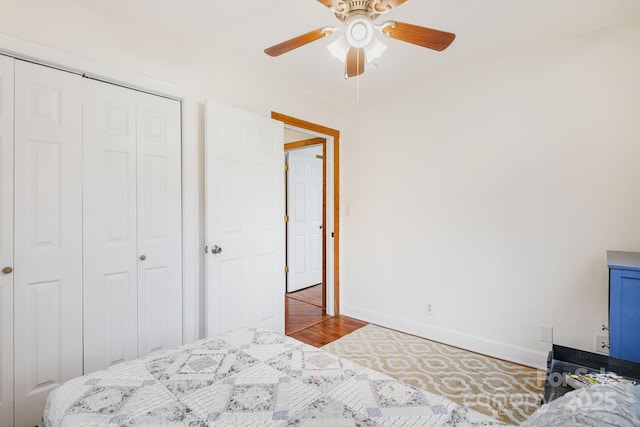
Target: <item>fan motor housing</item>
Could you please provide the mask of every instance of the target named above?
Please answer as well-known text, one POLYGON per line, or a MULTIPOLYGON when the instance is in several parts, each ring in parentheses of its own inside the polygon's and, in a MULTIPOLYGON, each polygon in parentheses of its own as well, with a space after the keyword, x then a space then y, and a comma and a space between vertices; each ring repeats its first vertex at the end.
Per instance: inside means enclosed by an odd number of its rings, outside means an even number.
POLYGON ((367 16, 371 20, 375 20, 379 15, 375 8, 375 4, 379 2, 379 0, 345 0, 340 4, 344 6, 339 12, 334 9, 336 17, 343 22, 353 15, 358 14, 367 16))

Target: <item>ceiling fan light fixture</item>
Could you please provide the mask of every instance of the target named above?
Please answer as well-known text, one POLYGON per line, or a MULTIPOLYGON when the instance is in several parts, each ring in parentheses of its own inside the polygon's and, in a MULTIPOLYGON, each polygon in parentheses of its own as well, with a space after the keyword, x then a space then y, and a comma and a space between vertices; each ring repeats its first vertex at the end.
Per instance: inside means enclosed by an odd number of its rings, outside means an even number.
POLYGON ((335 57, 344 63, 346 60, 347 54, 350 46, 345 35, 343 34, 327 46, 327 48, 331 53, 335 57))
POLYGON ((441 51, 447 48, 454 40, 456 35, 452 33, 397 21, 387 21, 377 25, 376 20, 382 15, 393 10, 408 0, 317 0, 332 11, 341 24, 339 27, 322 27, 277 44, 264 50, 265 54, 274 57, 306 45, 329 35, 336 33, 337 39, 327 46, 332 55, 345 64, 345 74, 346 78, 356 77, 365 72, 368 64, 372 64, 386 50, 387 46, 374 37, 374 30, 396 40, 437 51, 441 51))

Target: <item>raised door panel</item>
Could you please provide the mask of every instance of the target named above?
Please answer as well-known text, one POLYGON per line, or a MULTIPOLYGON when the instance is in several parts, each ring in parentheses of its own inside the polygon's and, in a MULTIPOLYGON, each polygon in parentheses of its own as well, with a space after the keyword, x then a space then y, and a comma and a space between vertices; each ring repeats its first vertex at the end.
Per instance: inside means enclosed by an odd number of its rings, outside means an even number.
POLYGON ((137 261, 136 208, 136 98, 134 90, 83 78, 83 218, 84 232, 83 236, 84 336, 84 373, 89 373, 137 356, 137 261))
POLYGON ((81 77, 76 75, 16 60, 15 71, 15 196, 15 268, 14 274, 15 330, 21 332, 15 335, 15 421, 17 426, 33 426, 39 422, 48 393, 64 381, 82 374, 82 146, 81 77))
POLYGON ((177 101, 137 92, 136 96, 137 114, 137 196, 138 254, 138 315, 139 325, 138 348, 141 356, 153 351, 182 344, 182 285, 181 210, 181 144, 180 105, 177 101))
POLYGON ((206 151, 205 224, 208 244, 222 247, 221 252, 207 254, 206 303, 206 318, 207 335, 211 336, 240 327, 259 327, 284 332, 284 223, 283 124, 269 119, 209 101, 207 101, 205 153, 206 151))
MULTIPOLYGON (((240 256, 245 248, 251 245, 246 228, 250 220, 245 209, 247 184, 246 179, 247 167, 241 162, 225 159, 220 160, 219 178, 221 184, 219 196, 219 210, 221 214, 220 235, 221 239, 214 242, 224 249, 220 254, 210 254, 218 260, 219 276, 216 281, 225 285, 218 288, 220 305, 217 311, 220 323, 220 332, 232 330, 248 325, 245 319, 255 310, 247 304, 247 299, 253 290, 253 284, 255 280, 251 267, 251 259, 240 256)), ((229 123, 228 127, 232 136, 225 141, 229 142, 234 135, 242 136, 242 132, 234 132, 233 124, 229 123)))
MULTIPOLYGON (((0 270, 14 267, 13 246, 13 121, 14 99, 13 95, 14 79, 14 60, 4 56, 0 56, 0 270)), ((13 336, 14 332, 13 323, 13 273, 0 271, 0 426, 11 426, 13 422, 13 336)))

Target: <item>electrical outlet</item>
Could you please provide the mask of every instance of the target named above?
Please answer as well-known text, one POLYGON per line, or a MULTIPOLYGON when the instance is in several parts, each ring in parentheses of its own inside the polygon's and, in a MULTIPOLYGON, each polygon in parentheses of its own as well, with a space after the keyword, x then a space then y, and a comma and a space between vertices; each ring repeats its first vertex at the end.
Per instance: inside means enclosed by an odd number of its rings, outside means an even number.
POLYGON ((539 337, 540 341, 549 343, 553 343, 553 327, 540 325, 539 328, 539 337))
POLYGON ((595 343, 595 352, 608 355, 609 353, 609 338, 607 335, 601 334, 596 334, 594 335, 595 343))
POLYGON ((425 314, 432 316, 434 315, 433 308, 433 304, 430 302, 426 301, 425 304, 425 314))

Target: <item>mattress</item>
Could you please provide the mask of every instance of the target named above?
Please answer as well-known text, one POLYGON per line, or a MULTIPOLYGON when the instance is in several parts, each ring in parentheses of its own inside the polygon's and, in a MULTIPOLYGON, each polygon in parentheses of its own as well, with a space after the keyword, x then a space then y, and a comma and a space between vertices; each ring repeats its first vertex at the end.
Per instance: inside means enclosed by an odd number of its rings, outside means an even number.
POLYGON ((410 386, 392 378, 286 336, 265 330, 241 329, 217 337, 207 338, 191 344, 158 352, 71 380, 50 393, 41 423, 41 427, 74 426, 368 426, 488 426, 504 424, 444 398, 410 386))

